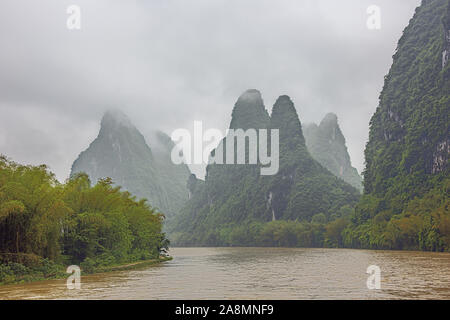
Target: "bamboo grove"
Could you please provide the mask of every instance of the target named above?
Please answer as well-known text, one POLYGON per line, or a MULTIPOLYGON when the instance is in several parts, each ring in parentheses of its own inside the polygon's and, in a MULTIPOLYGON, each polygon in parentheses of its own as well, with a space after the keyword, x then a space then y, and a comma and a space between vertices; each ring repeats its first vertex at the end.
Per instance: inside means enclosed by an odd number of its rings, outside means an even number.
POLYGON ((90 264, 101 261, 113 264, 159 257, 159 252, 162 247, 167 247, 168 241, 162 231, 162 224, 164 217, 143 200, 137 201, 130 193, 121 191, 119 187, 115 187, 109 178, 101 180, 93 186, 86 174, 79 174, 67 180, 65 184, 60 184, 45 165, 37 166, 26 166, 15 163, 4 157, 0 157, 0 255, 15 257, 22 255, 34 256, 61 264, 78 263, 90 264))

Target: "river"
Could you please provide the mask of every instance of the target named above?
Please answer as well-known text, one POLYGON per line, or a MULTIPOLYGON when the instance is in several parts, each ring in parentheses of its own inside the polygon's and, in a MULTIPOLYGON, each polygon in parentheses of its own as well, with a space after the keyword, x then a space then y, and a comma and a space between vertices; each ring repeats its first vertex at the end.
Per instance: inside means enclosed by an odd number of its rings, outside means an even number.
POLYGON ((335 249, 254 248, 172 248, 170 252, 174 259, 155 266, 149 266, 139 269, 81 276, 81 289, 67 290, 66 280, 51 280, 25 284, 0 286, 0 299, 450 299, 450 253, 413 252, 401 251, 378 251, 335 249), (370 265, 380 266, 381 272, 381 290, 369 290, 366 283, 369 275, 365 272, 370 265))

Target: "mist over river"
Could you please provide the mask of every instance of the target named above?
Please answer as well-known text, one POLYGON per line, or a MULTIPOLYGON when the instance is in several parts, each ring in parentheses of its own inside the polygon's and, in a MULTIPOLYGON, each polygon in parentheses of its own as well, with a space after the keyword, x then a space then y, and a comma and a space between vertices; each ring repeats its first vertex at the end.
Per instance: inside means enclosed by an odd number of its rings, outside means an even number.
POLYGON ((0 286, 0 299, 450 299, 450 253, 440 253, 397 251, 378 251, 335 249, 263 248, 173 248, 169 251, 174 260, 154 266, 149 266, 133 270, 81 276, 81 289, 68 290, 66 286, 66 280, 51 280, 24 284, 0 286), (366 271, 371 264, 381 267, 381 290, 369 290, 366 283, 369 276, 366 271))

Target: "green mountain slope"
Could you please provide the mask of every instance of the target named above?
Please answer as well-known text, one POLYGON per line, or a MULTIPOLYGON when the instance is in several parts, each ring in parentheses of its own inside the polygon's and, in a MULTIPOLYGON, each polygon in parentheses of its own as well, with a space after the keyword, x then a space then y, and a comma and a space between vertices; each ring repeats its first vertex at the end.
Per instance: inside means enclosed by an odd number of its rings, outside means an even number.
POLYGON ((251 234, 266 223, 281 221, 296 220, 309 222, 317 215, 331 220, 338 216, 342 207, 355 204, 360 197, 357 190, 332 174, 311 157, 306 147, 300 122, 294 106, 289 97, 281 96, 274 105, 271 117, 268 115, 259 92, 255 90, 249 90, 239 98, 233 110, 230 128, 279 129, 279 141, 280 165, 278 173, 272 176, 264 176, 260 174, 261 164, 245 165, 228 165, 212 164, 208 165, 205 181, 201 181, 191 176, 188 182, 190 199, 170 229, 171 239, 178 245, 263 245, 264 240, 251 234))
POLYGON ((357 208, 353 227, 347 230, 347 245, 375 248, 442 250, 450 248, 449 179, 450 125, 450 66, 448 59, 450 52, 450 5, 448 0, 429 0, 423 2, 406 28, 399 42, 389 74, 385 78, 385 84, 380 96, 379 105, 371 120, 369 139, 365 150, 366 164, 364 175, 364 196, 357 208))
POLYGON ((101 128, 98 136, 90 145, 88 149, 82 152, 73 164, 71 176, 79 172, 86 172, 93 182, 106 177, 110 177, 116 185, 120 185, 132 194, 139 198, 146 198, 152 206, 157 208, 166 215, 169 220, 177 213, 187 199, 188 193, 186 187, 186 182, 189 176, 189 169, 184 165, 175 165, 171 162, 170 155, 173 143, 168 136, 161 132, 156 132, 151 138, 151 149, 147 144, 144 137, 136 128, 125 115, 118 111, 108 111, 104 116, 101 123, 101 128))
POLYGON ((338 120, 335 114, 330 113, 326 115, 319 125, 313 124, 303 125, 303 131, 305 136, 307 148, 315 160, 316 160, 335 175, 339 177, 359 190, 362 191, 362 180, 356 169, 352 167, 350 157, 346 145, 345 138, 338 124, 338 120))

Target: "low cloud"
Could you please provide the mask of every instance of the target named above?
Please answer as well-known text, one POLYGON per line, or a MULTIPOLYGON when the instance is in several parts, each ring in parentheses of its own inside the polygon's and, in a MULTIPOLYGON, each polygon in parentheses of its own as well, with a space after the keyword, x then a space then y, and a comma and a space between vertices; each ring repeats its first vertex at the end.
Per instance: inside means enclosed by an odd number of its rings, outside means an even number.
MULTIPOLYGON (((346 138, 353 164, 361 171, 364 166, 363 149, 368 136, 368 122, 376 108, 384 76, 388 71, 397 42, 420 0, 397 1, 333 0, 183 0, 131 1, 107 0, 61 1, 3 0, 0 6, 0 152, 20 162, 34 164, 47 163, 62 181, 68 177, 72 161, 96 136, 103 111, 112 107, 122 109, 144 134, 158 128, 169 133, 176 128, 192 128, 194 120, 202 120, 206 126, 225 130, 229 123, 232 108, 238 96, 248 88, 257 88, 262 92, 266 106, 270 110, 277 97, 282 94, 289 94, 296 105, 302 122, 319 122, 328 111, 336 113, 346 138), (366 8, 373 4, 380 6, 382 13, 382 28, 378 31, 368 30, 366 8), (66 26, 67 8, 71 3, 81 7, 81 30, 68 30, 66 26)), ((196 173, 202 175, 203 168, 195 168, 196 173)))

